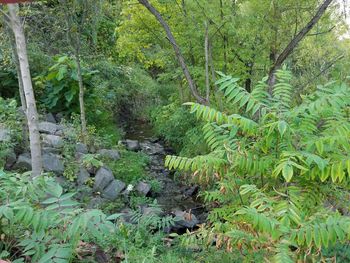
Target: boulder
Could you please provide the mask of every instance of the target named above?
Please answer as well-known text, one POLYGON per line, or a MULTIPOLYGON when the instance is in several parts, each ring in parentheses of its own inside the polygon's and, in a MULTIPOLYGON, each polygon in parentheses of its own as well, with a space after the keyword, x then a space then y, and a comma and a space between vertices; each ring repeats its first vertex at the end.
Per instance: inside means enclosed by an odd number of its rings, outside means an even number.
POLYGON ((175 218, 175 224, 173 227, 173 228, 178 229, 184 229, 182 228, 190 229, 194 228, 199 222, 199 221, 195 215, 187 212, 185 211, 177 210, 174 212, 175 218))
POLYGON ((45 116, 45 118, 46 122, 55 123, 56 123, 56 120, 53 114, 51 113, 47 113, 45 116))
POLYGON ((119 212, 120 216, 119 220, 120 219, 123 222, 131 224, 134 223, 132 219, 134 214, 133 212, 134 211, 129 208, 125 208, 123 209, 119 212))
POLYGON ((142 206, 141 209, 141 213, 145 216, 150 216, 154 215, 158 216, 162 216, 164 212, 163 211, 161 208, 157 207, 146 206, 142 206))
POLYGON ((126 186, 125 183, 119 180, 114 180, 101 192, 102 197, 106 198, 110 200, 113 200, 117 198, 126 186))
POLYGON ((7 170, 11 169, 11 168, 16 162, 16 155, 13 149, 10 149, 5 155, 5 167, 7 170))
POLYGON ((59 148, 63 147, 64 143, 62 138, 60 136, 48 134, 42 134, 42 138, 43 144, 44 147, 59 148))
POLYGON ((135 140, 131 140, 127 139, 126 141, 125 139, 125 145, 128 150, 132 151, 136 151, 140 150, 140 145, 139 141, 135 140))
POLYGON ((109 149, 100 149, 102 150, 98 150, 97 153, 103 157, 113 160, 117 160, 120 159, 120 155, 118 151, 117 150, 109 149))
POLYGON ((63 130, 62 129, 62 127, 54 123, 44 121, 39 123, 39 132, 47 134, 55 135, 57 131, 63 130))
POLYGON ((11 140, 11 133, 10 129, 9 129, 4 126, 6 125, 0 124, 0 142, 7 142, 11 140))
POLYGON ((79 172, 77 176, 77 181, 78 185, 82 185, 86 183, 90 177, 90 174, 89 173, 85 168, 81 167, 80 168, 79 172))
POLYGON ((135 189, 136 189, 138 193, 144 196, 148 196, 146 195, 150 193, 151 188, 150 184, 143 182, 139 182, 136 187, 135 189))
POLYGON ((78 143, 75 145, 75 149, 77 153, 87 154, 88 153, 88 149, 86 145, 87 144, 82 143, 78 143))
POLYGON ((32 167, 31 164, 31 158, 29 153, 24 153, 19 155, 15 164, 13 168, 15 169, 26 170, 30 171, 32 167))
POLYGON ((43 146, 42 148, 42 152, 43 154, 47 154, 51 153, 54 154, 58 154, 62 151, 60 149, 51 147, 47 147, 43 146))
POLYGON ((42 158, 43 162, 43 167, 44 171, 48 172, 52 172, 56 174, 63 174, 64 170, 64 166, 62 161, 59 155, 58 155, 50 153, 46 154, 43 154, 42 158))
POLYGON ((164 147, 160 144, 158 143, 144 142, 139 144, 142 150, 143 151, 147 154, 150 155, 165 154, 165 152, 164 147))
POLYGON ((199 186, 197 185, 193 185, 195 186, 192 186, 186 189, 183 194, 185 195, 183 196, 190 197, 191 197, 197 194, 199 190, 199 186))
POLYGON ((102 192, 114 179, 114 177, 112 171, 106 167, 102 167, 96 172, 94 185, 92 190, 102 192))

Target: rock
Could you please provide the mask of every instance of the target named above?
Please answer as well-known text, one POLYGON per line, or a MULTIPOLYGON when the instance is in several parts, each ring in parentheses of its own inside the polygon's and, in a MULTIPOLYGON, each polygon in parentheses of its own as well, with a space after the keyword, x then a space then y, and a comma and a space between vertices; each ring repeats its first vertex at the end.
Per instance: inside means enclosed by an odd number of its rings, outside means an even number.
POLYGON ((39 132, 47 134, 55 135, 57 131, 62 130, 62 127, 54 123, 48 122, 40 122, 39 125, 39 132))
POLYGON ((62 161, 59 155, 58 155, 50 153, 46 154, 43 154, 42 158, 43 160, 43 167, 44 171, 48 172, 52 172, 56 174, 63 174, 64 170, 64 166, 62 161))
POLYGON ((131 140, 127 139, 126 141, 125 139, 125 144, 127 149, 131 151, 136 151, 140 150, 140 146, 139 141, 135 140, 131 140))
POLYGON ((132 224, 133 223, 134 223, 132 219, 133 215, 133 211, 129 208, 125 208, 123 209, 119 212, 120 214, 120 220, 123 222, 132 224))
POLYGON ((105 167, 101 167, 97 172, 95 178, 95 180, 93 190, 96 191, 102 192, 114 179, 114 178, 113 174, 111 170, 105 167))
POLYGON ((136 189, 138 192, 140 194, 144 196, 148 196, 146 195, 150 192, 151 188, 150 184, 143 182, 139 182, 136 187, 136 189))
POLYGON ((55 113, 55 118, 58 123, 60 123, 62 120, 64 116, 63 117, 63 113, 57 113, 56 115, 55 113))
POLYGON ((110 200, 113 200, 117 198, 126 186, 125 183, 119 180, 113 180, 102 192, 102 197, 106 198, 110 200))
POLYGON ((87 154, 88 153, 88 149, 86 145, 87 144, 82 143, 78 143, 75 145, 75 149, 77 153, 87 154))
POLYGON ((98 150, 97 153, 101 155, 101 156, 112 160, 116 160, 120 159, 120 155, 118 151, 117 150, 109 149, 100 149, 102 150, 98 150))
POLYGON ((47 122, 54 123, 56 124, 56 120, 53 114, 51 113, 47 113, 45 117, 45 119, 47 122))
POLYGON ((147 154, 150 155, 165 154, 164 148, 161 144, 157 143, 145 142, 144 143, 140 143, 140 146, 142 150, 143 151, 147 154))
POLYGON ((62 151, 60 149, 49 147, 42 147, 42 152, 43 154, 47 154, 51 153, 54 154, 58 154, 62 151))
POLYGON ((163 215, 163 211, 162 209, 158 207, 154 207, 142 206, 141 209, 141 213, 146 216, 156 215, 157 216, 161 216, 163 215))
POLYGON ((108 202, 108 200, 101 198, 103 197, 97 196, 92 198, 91 198, 88 204, 87 203, 87 208, 90 209, 99 209, 103 203, 104 204, 107 200, 108 202))
POLYGON ((63 147, 64 143, 62 138, 60 136, 48 134, 42 134, 43 146, 48 147, 56 148, 60 148, 63 147))
POLYGON ((77 176, 77 181, 78 185, 82 185, 86 183, 90 177, 90 174, 89 173, 85 168, 81 167, 80 168, 79 172, 77 176))
POLYGON ((7 142, 11 140, 11 131, 2 124, 0 124, 0 142, 7 142))
POLYGON ((195 215, 187 212, 185 211, 177 210, 174 212, 175 218, 175 224, 173 227, 173 228, 177 229, 188 228, 186 229, 191 229, 195 227, 199 222, 199 221, 195 215))
POLYGON ((184 196, 189 197, 191 197, 197 194, 199 189, 199 186, 197 185, 193 185, 195 186, 190 187, 183 192, 184 196))
POLYGON ((6 153, 5 158, 5 167, 7 170, 11 169, 11 168, 16 162, 16 155, 13 149, 11 149, 6 153))
POLYGON ((13 168, 15 169, 26 170, 30 171, 32 167, 31 164, 31 158, 29 153, 24 153, 19 155, 15 164, 13 168))

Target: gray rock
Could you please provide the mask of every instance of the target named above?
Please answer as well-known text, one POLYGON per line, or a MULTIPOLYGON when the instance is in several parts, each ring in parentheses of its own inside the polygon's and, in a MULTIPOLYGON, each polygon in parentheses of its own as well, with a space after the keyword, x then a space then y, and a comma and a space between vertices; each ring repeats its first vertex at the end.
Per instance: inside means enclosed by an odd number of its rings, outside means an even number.
POLYGON ((19 155, 15 164, 13 168, 15 169, 26 170, 30 171, 32 167, 31 164, 31 158, 29 153, 24 153, 19 155))
POLYGON ((144 206, 142 207, 141 208, 141 213, 146 216, 150 216, 154 215, 158 216, 162 216, 164 212, 163 211, 161 208, 157 207, 152 207, 144 206))
POLYGON ((120 155, 118 151, 117 150, 109 149, 100 149, 102 150, 98 150, 97 153, 101 155, 101 156, 112 160, 116 160, 120 159, 120 155))
POLYGON ((89 173, 85 168, 81 167, 80 168, 79 172, 77 176, 77 181, 78 185, 82 185, 86 183, 90 177, 90 174, 89 173))
POLYGON ((136 187, 135 189, 136 189, 138 193, 144 196, 148 196, 146 195, 150 192, 151 188, 150 184, 143 182, 139 182, 136 187))
POLYGON ((39 125, 39 132, 48 134, 55 135, 56 132, 63 129, 62 128, 62 127, 54 123, 48 122, 40 122, 39 125))
POLYGON ((173 227, 173 228, 178 229, 184 228, 191 229, 196 226, 199 222, 199 221, 195 215, 187 212, 185 211, 177 210, 174 212, 175 218, 175 224, 173 227))
POLYGON ((59 123, 60 123, 63 118, 63 113, 57 113, 55 116, 56 121, 59 123))
POLYGON ((98 196, 91 198, 88 204, 87 203, 87 208, 90 209, 96 209, 100 208, 103 203, 104 205, 104 203, 109 200, 107 200, 99 196, 98 196))
POLYGON ((160 144, 158 143, 144 142, 139 144, 142 150, 143 151, 147 154, 150 155, 165 154, 165 152, 164 147, 160 144))
POLYGON ((117 198, 126 186, 125 183, 119 180, 113 180, 102 192, 102 197, 106 198, 110 200, 113 200, 117 198))
POLYGON ((45 117, 46 121, 52 123, 56 123, 56 120, 53 114, 51 113, 47 113, 45 117))
POLYGON ((63 147, 64 143, 62 138, 60 136, 48 134, 42 134, 43 146, 48 147, 56 148, 60 148, 63 147))
POLYGON ((133 223, 134 223, 132 219, 133 215, 133 211, 129 208, 125 208, 123 209, 118 213, 120 213, 120 217, 119 220, 121 220, 123 222, 132 224, 133 223))
POLYGON ((75 145, 75 149, 77 153, 81 153, 86 154, 88 153, 88 149, 86 145, 83 143, 78 143, 75 145))
POLYGON ((184 196, 189 197, 191 197, 197 194, 199 189, 199 186, 197 185, 193 185, 195 186, 190 187, 184 191, 184 196))
POLYGON ((5 158, 5 167, 7 170, 11 169, 11 168, 16 162, 16 155, 13 149, 11 149, 6 153, 5 158))
POLYGON ((96 191, 102 192, 114 179, 114 178, 113 174, 111 170, 105 167, 101 167, 97 172, 95 178, 95 180, 93 190, 96 191))
POLYGON ((127 139, 126 141, 125 139, 125 144, 127 149, 131 151, 136 151, 140 150, 140 146, 139 141, 135 140, 131 140, 127 139))
POLYGON ((43 154, 42 158, 43 160, 43 167, 44 171, 48 172, 52 172, 59 175, 63 174, 64 170, 64 166, 62 161, 59 155, 58 155, 50 153, 46 154, 43 154))
POLYGON ((45 147, 42 147, 42 152, 43 154, 47 154, 51 153, 54 154, 58 154, 62 151, 61 150, 57 148, 47 147, 43 146, 45 147))
POLYGON ((4 126, 6 125, 0 124, 0 142, 7 142, 11 140, 11 133, 10 129, 9 129, 4 126))

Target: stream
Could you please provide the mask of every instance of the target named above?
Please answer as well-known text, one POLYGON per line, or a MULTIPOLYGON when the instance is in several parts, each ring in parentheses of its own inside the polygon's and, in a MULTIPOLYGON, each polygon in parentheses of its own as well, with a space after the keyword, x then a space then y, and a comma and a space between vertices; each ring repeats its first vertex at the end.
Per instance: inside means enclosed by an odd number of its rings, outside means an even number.
POLYGON ((199 187, 195 185, 186 185, 180 182, 181 178, 175 178, 175 174, 164 167, 164 162, 166 154, 175 154, 159 139, 154 137, 154 133, 150 124, 140 121, 138 122, 133 122, 125 129, 126 131, 125 138, 131 140, 136 140, 140 142, 141 150, 149 156, 150 160, 149 166, 147 167, 147 171, 150 177, 154 178, 160 182, 162 187, 158 194, 154 196, 164 212, 168 214, 173 213, 176 211, 184 211, 188 213, 193 214, 197 217, 200 223, 204 222, 206 218, 206 212, 203 204, 197 197, 199 187))

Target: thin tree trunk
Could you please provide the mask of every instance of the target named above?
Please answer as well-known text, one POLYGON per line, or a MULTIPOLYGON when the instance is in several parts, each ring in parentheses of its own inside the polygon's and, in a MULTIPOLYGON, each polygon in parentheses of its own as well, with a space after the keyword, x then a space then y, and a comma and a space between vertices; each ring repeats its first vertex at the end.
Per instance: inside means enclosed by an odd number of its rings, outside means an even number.
POLYGON ((176 41, 168 25, 159 12, 150 4, 148 0, 138 0, 138 2, 148 9, 156 18, 160 24, 161 24, 165 31, 168 39, 171 44, 172 45, 179 63, 181 67, 189 86, 191 92, 194 97, 197 101, 198 102, 202 104, 207 104, 207 103, 206 99, 201 96, 198 91, 194 81, 192 78, 180 49, 176 42, 176 41))
POLYGON ((208 30, 208 23, 205 23, 205 41, 204 45, 205 53, 205 74, 206 92, 206 99, 209 105, 210 91, 209 73, 209 47, 208 30))
POLYGON ((42 160, 41 149, 40 136, 38 126, 38 115, 36 107, 36 103, 33 89, 32 85, 30 72, 28 60, 26 43, 24 34, 20 19, 17 14, 18 8, 18 4, 8 4, 9 14, 12 29, 14 33, 16 42, 16 48, 20 66, 21 76, 17 76, 22 78, 24 92, 26 104, 26 113, 29 131, 30 146, 32 167, 32 176, 39 176, 42 171, 42 160))
MULTIPOLYGON (((65 18, 67 27, 67 35, 68 41, 73 51, 75 60, 77 65, 77 70, 79 90, 79 99, 80 113, 81 129, 82 139, 84 143, 86 143, 87 137, 87 125, 85 109, 84 100, 84 90, 83 79, 81 69, 80 53, 81 41, 80 39, 81 35, 81 26, 83 25, 78 25, 78 31, 77 29, 75 41, 71 31, 73 26, 72 18, 69 13, 68 4, 66 0, 60 0, 61 3, 64 9, 65 18)), ((85 19, 82 18, 81 22, 84 23, 85 19)), ((85 13, 84 16, 85 18, 85 13)))
POLYGON ((303 29, 294 37, 282 52, 277 58, 275 62, 272 66, 269 71, 268 83, 269 87, 269 93, 272 94, 272 90, 275 83, 275 74, 277 70, 281 67, 283 63, 289 55, 293 52, 295 48, 299 43, 314 26, 319 20, 333 0, 325 0, 319 7, 316 13, 303 29))
POLYGON ((83 140, 83 142, 86 143, 87 129, 86 117, 84 103, 84 91, 83 80, 81 70, 81 66, 79 52, 76 52, 75 56, 77 67, 78 78, 79 86, 79 101, 80 109, 81 129, 83 140))

